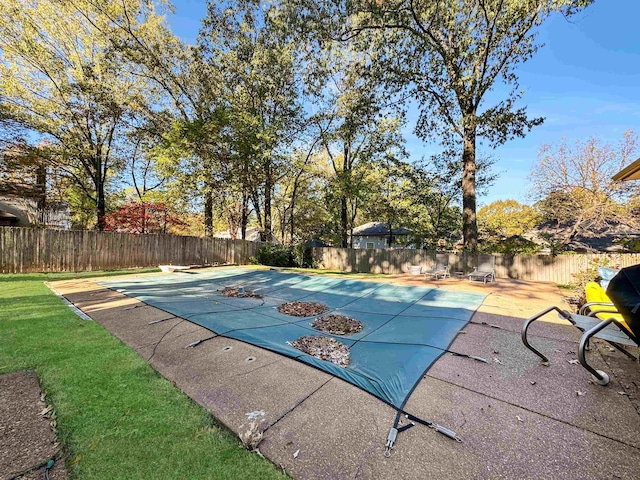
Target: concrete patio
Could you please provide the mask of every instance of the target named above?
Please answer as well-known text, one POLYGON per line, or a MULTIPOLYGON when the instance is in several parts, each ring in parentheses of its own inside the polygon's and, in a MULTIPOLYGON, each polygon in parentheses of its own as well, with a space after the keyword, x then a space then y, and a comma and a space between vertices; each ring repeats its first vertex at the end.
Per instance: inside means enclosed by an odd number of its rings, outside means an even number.
POLYGON ((446 354, 435 363, 413 393, 405 409, 414 415, 452 429, 464 440, 460 444, 420 424, 400 434, 390 459, 383 456, 385 442, 396 412, 378 399, 339 379, 288 358, 234 340, 218 337, 186 350, 187 344, 212 336, 209 330, 96 284, 96 279, 54 282, 50 286, 150 362, 153 367, 238 435, 263 432, 257 450, 293 477, 302 479, 383 478, 411 479, 444 478, 638 478, 640 461, 640 366, 597 341, 588 356, 594 366, 610 373, 611 383, 607 388, 591 383, 587 371, 570 361, 577 358, 578 330, 551 315, 531 327, 531 341, 552 359, 546 368, 519 340, 524 318, 552 304, 564 306, 561 293, 554 284, 501 280, 485 285, 457 279, 425 281, 423 277, 393 276, 371 280, 490 294, 452 346, 453 350, 487 358, 488 364, 446 354))

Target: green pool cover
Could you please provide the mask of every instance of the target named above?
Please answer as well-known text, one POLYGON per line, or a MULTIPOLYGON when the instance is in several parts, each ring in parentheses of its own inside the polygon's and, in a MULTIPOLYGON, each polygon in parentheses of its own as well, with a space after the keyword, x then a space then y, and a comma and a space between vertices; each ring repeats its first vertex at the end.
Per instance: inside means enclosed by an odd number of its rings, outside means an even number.
POLYGON ((352 384, 399 409, 403 408, 411 393, 431 365, 444 353, 484 299, 485 295, 450 291, 440 289, 394 285, 320 276, 311 276, 267 270, 233 269, 224 268, 206 271, 187 271, 180 273, 103 281, 103 285, 202 326, 219 335, 252 344, 311 365, 352 384), (329 307, 331 313, 339 313, 359 320, 363 325, 361 332, 346 336, 326 334, 310 327, 314 317, 299 318, 280 313, 276 306, 291 301, 319 302, 329 307), (347 367, 341 367, 304 353, 290 346, 297 338, 310 335, 319 335, 337 339, 350 349, 351 361, 347 367), (262 298, 237 298, 223 296, 220 291, 226 287, 242 287, 260 294, 262 298))

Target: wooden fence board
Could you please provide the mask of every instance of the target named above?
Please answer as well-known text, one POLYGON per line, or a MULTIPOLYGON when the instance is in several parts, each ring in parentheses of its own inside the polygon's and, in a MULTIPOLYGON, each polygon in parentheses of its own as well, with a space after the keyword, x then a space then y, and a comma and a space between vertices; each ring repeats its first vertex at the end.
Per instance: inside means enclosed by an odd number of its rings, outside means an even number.
POLYGON ((260 243, 241 240, 173 236, 169 235, 140 235, 110 232, 55 230, 15 227, 0 227, 0 273, 54 272, 114 269, 157 266, 161 264, 170 264, 179 265, 225 263, 248 264, 250 257, 256 253, 260 243))
MULTIPOLYGON (((139 235, 109 232, 53 230, 13 227, 0 227, 0 273, 79 271, 156 266, 160 264, 202 264, 225 263, 247 264, 259 247, 259 243, 239 240, 159 235, 139 235)), ((587 268, 590 261, 607 259, 610 265, 628 266, 640 264, 640 254, 578 254, 553 256, 545 255, 496 255, 496 277, 567 284, 573 279, 572 275, 587 268)), ((325 269, 352 272, 396 274, 407 272, 410 265, 420 265, 430 270, 435 264, 436 252, 420 250, 384 249, 356 249, 320 247, 314 249, 314 256, 320 267, 325 269)), ((474 256, 464 253, 448 253, 450 271, 470 271, 474 262, 474 256)))
MULTIPOLYGON (((610 254, 571 254, 554 256, 546 255, 495 255, 496 278, 510 278, 531 281, 540 281, 564 284, 571 282, 573 275, 588 267, 590 261, 608 259, 609 265, 622 267, 640 264, 640 253, 612 253, 610 254)), ((348 272, 396 274, 408 272, 409 265, 420 265, 428 269, 434 268, 436 251, 392 249, 356 249, 325 247, 316 247, 314 251, 314 257, 320 268, 348 272)), ((475 257, 466 253, 448 253, 451 272, 468 272, 472 270, 475 257)))

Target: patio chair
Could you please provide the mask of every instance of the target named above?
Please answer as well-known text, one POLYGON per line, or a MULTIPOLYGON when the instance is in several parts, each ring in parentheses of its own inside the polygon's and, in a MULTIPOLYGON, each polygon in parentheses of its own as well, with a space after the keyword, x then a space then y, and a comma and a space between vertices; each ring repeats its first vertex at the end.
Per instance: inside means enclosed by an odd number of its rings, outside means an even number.
POLYGON ((482 280, 485 284, 488 282, 493 282, 495 279, 495 257, 492 255, 481 255, 483 256, 478 256, 475 268, 471 273, 467 274, 469 281, 477 280, 478 281, 482 280))
POLYGON ((585 354, 591 338, 595 337, 603 340, 636 362, 637 358, 626 350, 623 346, 640 346, 640 294, 638 290, 640 283, 640 265, 621 270, 610 282, 606 292, 595 281, 584 287, 588 302, 582 306, 578 314, 572 314, 555 306, 550 307, 527 319, 522 330, 522 340, 525 346, 542 359, 543 362, 549 362, 548 358, 530 345, 527 336, 528 329, 531 324, 548 313, 555 310, 560 318, 564 318, 583 332, 579 347, 578 358, 581 365, 591 373, 595 382, 604 386, 608 384, 610 379, 607 373, 595 369, 588 364, 585 354), (614 300, 609 303, 605 300, 614 300))
POLYGON ((442 278, 446 278, 450 277, 450 268, 448 264, 448 254, 436 254, 436 263, 434 267, 430 270, 424 270, 422 272, 425 276, 425 278, 435 278, 436 280, 440 277, 442 278))
MULTIPOLYGON (((593 316, 605 321, 608 318, 613 318, 619 322, 624 322, 622 315, 618 312, 610 298, 607 295, 603 287, 598 282, 589 282, 585 287, 585 294, 586 302, 580 309, 580 313, 593 316)), ((606 284, 608 285, 610 280, 606 280, 606 284)))
POLYGON ((416 276, 421 274, 423 269, 422 266, 416 265, 410 265, 407 270, 410 275, 412 275, 416 276))

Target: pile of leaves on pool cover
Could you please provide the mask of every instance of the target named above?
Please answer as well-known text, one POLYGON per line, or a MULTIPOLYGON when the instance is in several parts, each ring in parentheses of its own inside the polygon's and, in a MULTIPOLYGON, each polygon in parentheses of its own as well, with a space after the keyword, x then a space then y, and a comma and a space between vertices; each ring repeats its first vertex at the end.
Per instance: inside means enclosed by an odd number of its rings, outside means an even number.
POLYGON ((239 293, 239 289, 236 287, 226 287, 220 292, 225 296, 229 297, 246 298, 262 298, 262 295, 259 294, 252 290, 244 290, 244 293, 239 293))
POLYGON ((293 302, 284 303, 278 306, 278 311, 283 314, 300 317, 305 317, 318 315, 327 311, 329 307, 317 302, 300 302, 297 301, 293 302))
POLYGON ((298 339, 291 343, 293 347, 315 357, 332 363, 339 366, 344 367, 348 365, 350 361, 350 353, 347 347, 343 344, 331 338, 319 336, 305 336, 298 339))
POLYGON ((330 314, 319 317, 311 323, 311 326, 317 330, 330 333, 336 335, 349 335, 360 332, 363 327, 362 322, 345 315, 337 314, 330 314))

